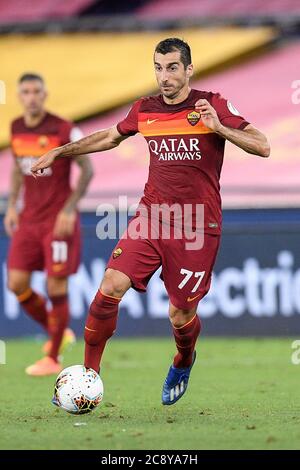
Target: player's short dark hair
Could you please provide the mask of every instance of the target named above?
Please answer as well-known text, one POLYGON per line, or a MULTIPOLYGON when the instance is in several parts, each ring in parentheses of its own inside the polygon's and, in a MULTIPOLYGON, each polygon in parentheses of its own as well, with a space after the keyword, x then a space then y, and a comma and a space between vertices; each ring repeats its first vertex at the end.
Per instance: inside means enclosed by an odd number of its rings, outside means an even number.
POLYGON ((178 38, 166 38, 158 43, 155 49, 155 53, 160 53, 164 55, 171 52, 178 51, 180 52, 180 58, 185 68, 192 63, 191 54, 191 50, 189 44, 183 40, 178 38))
POLYGON ((19 79, 18 82, 20 84, 26 81, 29 81, 38 80, 43 84, 44 84, 44 80, 42 76, 36 73, 27 72, 27 73, 22 74, 19 79))

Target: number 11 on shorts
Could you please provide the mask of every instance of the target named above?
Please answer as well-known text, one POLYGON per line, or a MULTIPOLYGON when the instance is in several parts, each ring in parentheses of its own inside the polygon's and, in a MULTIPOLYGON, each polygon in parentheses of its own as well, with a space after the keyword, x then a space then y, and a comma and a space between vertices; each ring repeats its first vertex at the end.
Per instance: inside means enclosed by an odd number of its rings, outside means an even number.
POLYGON ((67 242, 63 241, 52 241, 52 258, 54 263, 64 263, 67 261, 68 253, 68 247, 67 242))

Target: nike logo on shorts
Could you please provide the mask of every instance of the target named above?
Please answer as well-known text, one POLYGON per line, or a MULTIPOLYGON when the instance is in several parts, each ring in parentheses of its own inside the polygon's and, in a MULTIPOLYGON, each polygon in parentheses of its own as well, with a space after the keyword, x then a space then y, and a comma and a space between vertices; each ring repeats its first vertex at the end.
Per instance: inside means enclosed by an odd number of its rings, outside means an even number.
POLYGON ((153 120, 147 119, 147 123, 148 125, 153 123, 159 120, 158 118, 156 119, 151 119, 153 120))
POLYGON ((52 269, 54 272, 58 272, 63 270, 66 266, 65 263, 60 263, 52 265, 52 269))
POLYGON ((189 297, 187 298, 187 302, 191 302, 201 295, 201 293, 199 294, 194 297, 189 297))

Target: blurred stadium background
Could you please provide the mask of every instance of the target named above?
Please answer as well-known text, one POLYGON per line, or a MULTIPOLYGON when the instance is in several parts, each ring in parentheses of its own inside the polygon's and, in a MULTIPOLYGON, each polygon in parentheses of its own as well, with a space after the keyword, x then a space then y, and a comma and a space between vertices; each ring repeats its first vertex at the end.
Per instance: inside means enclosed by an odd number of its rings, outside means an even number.
MULTIPOLYGON (((142 95, 156 92, 152 61, 153 46, 164 37, 179 36, 190 42, 195 68, 193 87, 219 92, 233 102, 243 116, 266 133, 271 143, 271 158, 266 160, 248 155, 228 144, 221 182, 224 213, 224 235, 210 294, 202 302, 199 309, 206 335, 295 335, 300 333, 300 211, 300 136, 299 132, 300 106, 300 5, 299 0, 172 0, 131 0, 125 1, 59 0, 0 0, 0 78, 2 85, 0 112, 0 262, 0 337, 38 334, 39 329, 21 313, 14 297, 5 288, 5 261, 8 244, 3 228, 2 219, 6 204, 12 160, 9 148, 9 123, 20 111, 16 96, 16 81, 24 71, 35 71, 45 76, 50 95, 47 107, 53 112, 77 121, 85 134, 113 124, 125 115, 132 101, 142 95)), ((147 177, 148 161, 146 146, 141 137, 137 136, 123 143, 116 149, 92 158, 95 175, 87 195, 81 203, 84 242, 82 264, 77 275, 73 277, 70 286, 73 328, 81 335, 88 304, 97 288, 114 240, 100 240, 96 237, 97 205, 104 202, 118 205, 118 195, 127 196, 129 203, 137 201, 147 177)), ((122 304, 118 335, 169 335, 169 323, 167 319, 167 300, 162 283, 156 274, 152 280, 147 294, 141 295, 133 291, 126 295, 122 304)), ((43 291, 43 275, 37 272, 34 282, 37 289, 43 291)))

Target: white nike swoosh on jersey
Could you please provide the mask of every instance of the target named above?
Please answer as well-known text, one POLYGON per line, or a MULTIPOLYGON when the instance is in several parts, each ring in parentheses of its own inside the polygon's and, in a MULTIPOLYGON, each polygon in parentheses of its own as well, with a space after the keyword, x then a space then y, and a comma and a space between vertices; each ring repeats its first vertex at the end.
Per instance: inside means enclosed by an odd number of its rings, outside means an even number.
POLYGON ((154 120, 147 119, 147 123, 148 125, 155 122, 156 121, 158 121, 158 119, 152 119, 154 120))

